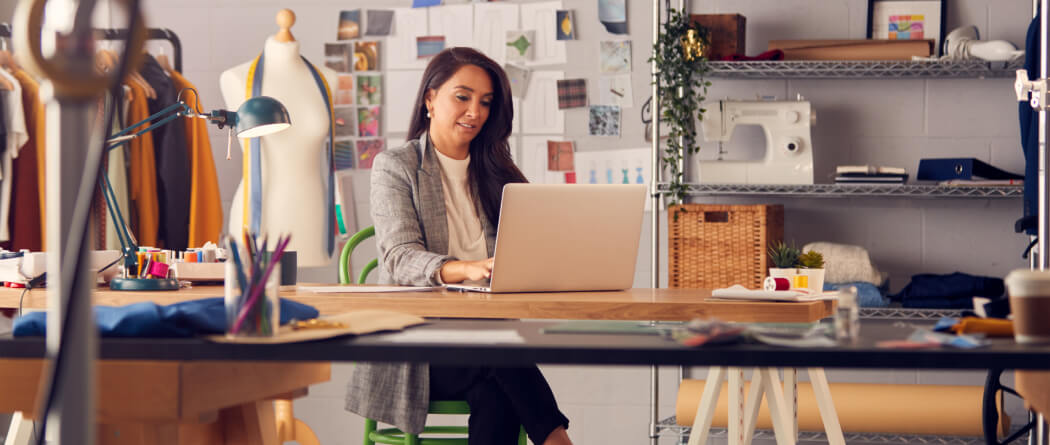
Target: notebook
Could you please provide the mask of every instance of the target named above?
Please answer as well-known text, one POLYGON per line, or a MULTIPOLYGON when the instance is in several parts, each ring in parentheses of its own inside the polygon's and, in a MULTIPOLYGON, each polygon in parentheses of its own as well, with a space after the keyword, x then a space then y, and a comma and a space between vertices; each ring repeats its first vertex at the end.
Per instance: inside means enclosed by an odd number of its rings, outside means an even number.
POLYGON ((644 185, 541 184, 509 184, 504 187, 491 276, 487 285, 478 286, 451 284, 445 287, 456 290, 494 293, 621 290, 632 287, 642 226, 646 189, 644 185))

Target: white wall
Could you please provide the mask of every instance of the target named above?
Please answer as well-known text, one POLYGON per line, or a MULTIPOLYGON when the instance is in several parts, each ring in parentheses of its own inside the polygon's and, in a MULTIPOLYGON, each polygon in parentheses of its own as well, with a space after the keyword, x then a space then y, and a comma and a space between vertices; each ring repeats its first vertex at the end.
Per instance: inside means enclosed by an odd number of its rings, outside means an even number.
MULTIPOLYGON (((792 97, 798 92, 812 101, 819 118, 814 133, 818 182, 824 182, 837 164, 869 163, 906 167, 913 176, 920 156, 973 156, 1009 170, 1023 170, 1011 79, 823 80, 756 81, 715 79, 709 97, 751 98, 756 94, 792 97)), ((947 273, 957 270, 976 274, 1002 276, 1010 269, 1025 266, 1019 256, 1026 239, 1012 233, 1012 224, 1021 214, 1020 200, 796 199, 718 199, 704 202, 780 202, 786 205, 787 237, 802 243, 821 240, 859 244, 868 247, 879 267, 891 273, 892 290, 900 290, 915 272, 947 273)), ((266 37, 275 33, 274 15, 281 7, 293 8, 299 19, 292 30, 308 59, 320 63, 324 43, 333 40, 339 9, 403 7, 411 0, 300 0, 292 3, 267 0, 151 0, 144 3, 148 26, 174 29, 183 41, 185 75, 198 86, 206 109, 222 107, 218 81, 221 71, 257 56, 266 37)), ((646 368, 557 366, 543 368, 572 423, 570 434, 577 444, 637 444, 646 440, 648 424, 646 368)), ((760 53, 772 38, 863 38, 866 0, 713 0, 692 2, 694 13, 739 12, 747 17, 748 54, 760 53)), ((629 0, 629 31, 633 41, 634 109, 624 109, 622 138, 594 138, 586 135, 586 114, 580 109, 566 113, 566 136, 577 141, 577 150, 645 147, 643 127, 637 117, 649 92, 647 59, 651 30, 649 1, 629 0)), ((336 364, 332 382, 312 388, 311 395, 296 402, 296 413, 316 430, 325 444, 358 443, 362 422, 342 409, 343 391, 350 365, 336 364)), ((948 27, 976 23, 985 38, 1005 39, 1021 46, 1032 8, 1029 0, 949 0, 948 27)), ((596 41, 611 38, 598 24, 596 0, 564 0, 565 8, 576 10, 580 41, 567 43, 570 63, 563 67, 567 77, 597 78, 596 41)), ((971 373, 927 373, 912 371, 831 372, 832 379, 905 383, 981 383, 981 376, 971 373)), ((225 209, 239 181, 241 158, 235 147, 233 160, 225 161, 226 134, 212 128, 211 138, 225 209)), ((368 170, 355 172, 358 227, 369 226, 367 202, 368 170)), ((649 284, 648 218, 635 279, 638 286, 649 284)), ((666 369, 662 375, 661 412, 669 415, 674 399, 674 375, 666 369)), ((304 271, 300 278, 307 281, 335 281, 335 267, 304 271)), ((354 259, 355 270, 376 254, 366 246, 354 259)), ((11 17, 12 1, 0 3, 0 18, 11 17)), ((389 144, 401 140, 395 135, 386 135, 389 144)), ((667 256, 663 247, 659 261, 665 264, 667 256)), ((386 86, 386 96, 396 91, 386 86)), ((740 145, 729 148, 750 151, 740 145)))

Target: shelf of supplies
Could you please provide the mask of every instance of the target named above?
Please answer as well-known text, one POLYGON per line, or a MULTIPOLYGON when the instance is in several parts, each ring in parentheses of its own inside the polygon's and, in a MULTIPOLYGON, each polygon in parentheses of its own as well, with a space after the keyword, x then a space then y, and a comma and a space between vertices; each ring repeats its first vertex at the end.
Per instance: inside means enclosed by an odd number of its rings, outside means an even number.
POLYGON ((930 62, 898 61, 754 61, 732 62, 708 62, 707 66, 712 70, 706 76, 718 78, 785 79, 880 78, 1014 78, 1016 69, 1023 68, 1023 61, 1018 60, 1011 62, 963 61, 959 62, 944 61, 930 62))
POLYGON ((885 308, 859 308, 859 316, 863 319, 878 319, 901 320, 929 320, 936 321, 946 317, 961 317, 963 310, 959 309, 926 309, 912 308, 889 307, 885 308))
MULTIPOLYGON (((869 197, 960 198, 994 199, 1005 198, 1019 198, 1023 196, 1023 188, 1018 186, 944 186, 932 185, 838 184, 787 185, 767 184, 689 184, 688 195, 695 196, 725 195, 730 196, 775 196, 809 198, 815 197, 838 198, 869 197)), ((660 184, 659 191, 665 194, 669 192, 666 184, 660 184)))
MULTIPOLYGON (((849 444, 924 444, 947 445, 976 445, 985 443, 984 438, 979 436, 949 436, 863 433, 844 433, 845 442, 849 444)), ((658 424, 661 434, 666 433, 680 439, 678 443, 686 444, 691 428, 678 425, 674 416, 662 421, 658 424)), ((826 433, 821 432, 798 431, 798 443, 808 443, 812 442, 827 443, 826 433)), ((754 439, 758 441, 775 441, 773 430, 755 430, 754 439)), ((711 428, 708 437, 724 439, 728 437, 728 430, 724 428, 711 428)), ((1012 430, 1017 430, 1017 426, 1012 430)))

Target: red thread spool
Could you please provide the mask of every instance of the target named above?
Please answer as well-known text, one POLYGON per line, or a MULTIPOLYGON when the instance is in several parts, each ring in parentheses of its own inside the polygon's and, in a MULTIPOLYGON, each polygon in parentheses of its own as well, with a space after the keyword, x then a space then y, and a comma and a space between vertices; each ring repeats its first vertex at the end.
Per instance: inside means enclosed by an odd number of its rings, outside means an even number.
POLYGON ((790 290, 790 282, 787 278, 773 277, 767 277, 764 281, 764 290, 771 291, 790 290))

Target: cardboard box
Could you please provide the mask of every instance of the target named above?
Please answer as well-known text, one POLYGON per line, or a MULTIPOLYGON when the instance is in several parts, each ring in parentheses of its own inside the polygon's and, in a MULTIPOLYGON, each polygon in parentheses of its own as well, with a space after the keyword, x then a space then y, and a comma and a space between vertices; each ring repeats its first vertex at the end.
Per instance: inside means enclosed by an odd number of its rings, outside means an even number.
POLYGON ((933 40, 869 40, 770 40, 768 49, 772 50, 777 49, 783 50, 785 54, 785 60, 911 60, 912 56, 929 57, 933 52, 933 40))
POLYGON ((692 21, 709 30, 710 47, 707 56, 709 61, 717 61, 733 54, 745 54, 746 48, 745 30, 746 26, 746 18, 739 14, 691 14, 692 21))

